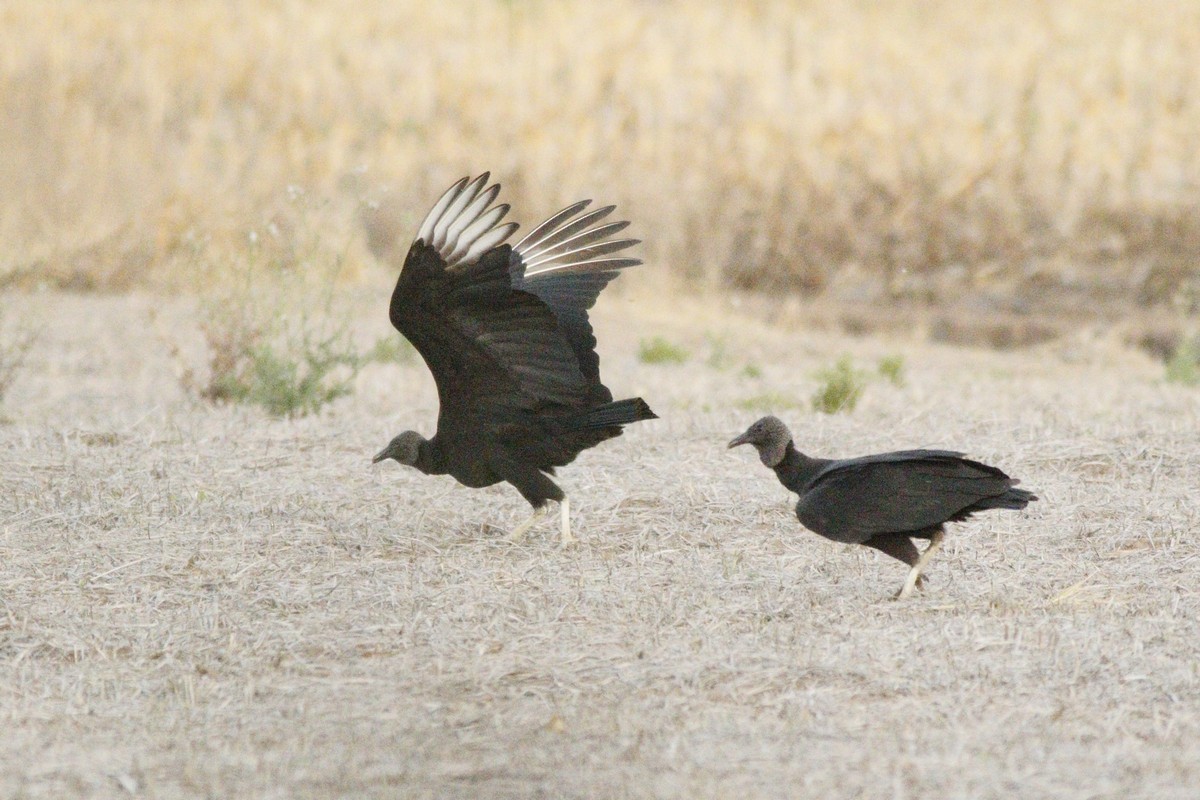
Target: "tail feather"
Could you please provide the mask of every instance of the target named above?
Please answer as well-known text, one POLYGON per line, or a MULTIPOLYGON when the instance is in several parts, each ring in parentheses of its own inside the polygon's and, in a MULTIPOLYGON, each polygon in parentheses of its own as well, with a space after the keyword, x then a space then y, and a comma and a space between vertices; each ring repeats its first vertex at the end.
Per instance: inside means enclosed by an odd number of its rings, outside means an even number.
POLYGON ((1004 494, 983 500, 976 504, 976 510, 995 509, 1010 509, 1017 510, 1024 509, 1029 503, 1040 499, 1033 493, 1024 489, 1010 488, 1004 494))
POLYGON ((613 402, 591 409, 571 419, 571 428, 577 430, 610 427, 659 418, 640 397, 613 402))

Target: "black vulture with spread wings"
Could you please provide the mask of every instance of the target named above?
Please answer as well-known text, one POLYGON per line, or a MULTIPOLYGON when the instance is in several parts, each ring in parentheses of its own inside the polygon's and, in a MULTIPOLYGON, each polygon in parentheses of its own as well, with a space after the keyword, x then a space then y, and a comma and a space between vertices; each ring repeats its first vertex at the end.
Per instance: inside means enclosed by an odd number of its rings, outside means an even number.
POLYGON ((449 474, 467 487, 483 487, 507 480, 535 508, 535 515, 511 534, 517 540, 554 500, 560 504, 563 544, 572 541, 566 495, 547 475, 574 460, 580 452, 621 434, 623 424, 657 418, 641 398, 616 401, 600 380, 596 340, 587 316, 600 291, 623 269, 642 262, 622 253, 639 240, 615 237, 628 222, 602 222, 613 210, 613 205, 585 212, 590 200, 579 201, 544 220, 515 245, 504 244, 518 224, 501 222, 510 206, 494 204, 500 185, 487 186, 488 173, 474 179, 462 178, 441 197, 428 214, 408 252, 390 302, 390 321, 422 355, 437 385, 440 405, 436 434, 430 440, 411 430, 396 436, 374 459, 375 463, 390 458, 429 474, 449 474))
POLYGON ((763 464, 774 470, 781 484, 800 496, 795 511, 802 525, 832 541, 870 546, 909 565, 911 569, 896 598, 905 598, 920 584, 923 567, 942 545, 945 522, 965 520, 976 512, 994 509, 1024 509, 1029 502, 1039 499, 1032 493, 1015 487, 1018 482, 999 469, 964 457, 962 453, 939 450, 898 451, 840 460, 813 458, 797 451, 787 426, 774 416, 763 417, 728 444, 729 448, 751 443, 756 449, 763 464), (926 539, 930 542, 924 553, 919 553, 912 539, 926 539))

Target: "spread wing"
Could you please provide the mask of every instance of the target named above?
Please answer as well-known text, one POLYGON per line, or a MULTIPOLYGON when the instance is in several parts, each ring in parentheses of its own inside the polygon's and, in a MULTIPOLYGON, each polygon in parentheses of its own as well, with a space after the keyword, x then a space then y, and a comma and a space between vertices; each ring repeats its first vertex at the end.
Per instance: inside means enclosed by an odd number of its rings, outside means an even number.
MULTIPOLYGON (((594 304, 601 290, 624 268, 641 264, 641 260, 618 253, 638 243, 637 239, 613 238, 630 224, 626 221, 602 222, 615 209, 612 205, 583 213, 591 201, 584 200, 567 207, 538 225, 513 248, 510 267, 514 286, 534 294, 550 307, 575 355, 583 375, 591 384, 603 388, 599 376, 599 358, 595 351, 596 341, 587 313, 594 304)), ((606 400, 612 400, 605 388, 606 400)))
POLYGON ((801 522, 811 529, 838 541, 860 542, 877 534, 918 530, 965 517, 977 502, 1006 493, 1014 482, 1000 470, 962 457, 958 452, 918 450, 897 452, 833 462, 809 484, 796 508, 801 522))
POLYGON ((515 223, 499 224, 509 206, 491 206, 500 189, 496 184, 486 189, 487 173, 470 182, 465 177, 449 189, 430 211, 408 253, 391 299, 389 313, 392 323, 419 351, 434 377, 443 409, 463 410, 501 407, 531 409, 548 402, 574 406, 586 402, 590 391, 571 346, 560 330, 554 312, 536 295, 514 288, 510 270, 513 248, 503 243, 516 227, 515 223))

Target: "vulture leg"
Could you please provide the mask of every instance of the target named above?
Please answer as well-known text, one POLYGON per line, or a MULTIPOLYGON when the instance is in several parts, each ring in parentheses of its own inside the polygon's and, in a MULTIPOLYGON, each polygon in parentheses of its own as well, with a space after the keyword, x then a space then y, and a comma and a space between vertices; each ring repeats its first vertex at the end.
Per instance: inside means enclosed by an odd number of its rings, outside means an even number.
MULTIPOLYGON (((577 539, 571 534, 569 502, 565 496, 560 504, 561 543, 563 547, 576 543, 577 539)), ((533 525, 546 517, 549 511, 549 506, 547 505, 539 509, 529 518, 513 531, 508 538, 511 542, 519 542, 533 525)))
POLYGON ((561 543, 563 547, 569 546, 577 541, 571 532, 569 504, 569 499, 564 496, 560 503, 561 525, 561 543))
MULTIPOLYGON (((886 534, 878 534, 861 543, 865 546, 871 547, 912 567, 916 565, 920 558, 920 552, 910 538, 908 533, 888 533, 886 534)), ((918 576, 915 584, 917 588, 923 588, 923 580, 918 576)), ((898 592, 892 599, 898 599, 898 592)))
POLYGON ((558 501, 562 506, 564 539, 565 544, 570 537, 569 524, 567 520, 568 509, 563 491, 538 469, 511 463, 507 470, 496 470, 501 476, 515 487, 520 493, 535 509, 533 516, 515 530, 509 537, 510 541, 518 542, 532 526, 546 516, 549 510, 548 500, 558 501))
POLYGON ((543 505, 535 509, 534 513, 514 530, 508 537, 509 541, 515 543, 520 542, 532 526, 543 519, 548 513, 549 509, 549 505, 543 505))
POLYGON ((941 548, 945 534, 943 529, 939 526, 931 535, 929 545, 912 567, 906 581, 894 599, 904 599, 908 597, 921 579, 921 573, 923 568, 937 551, 941 548))

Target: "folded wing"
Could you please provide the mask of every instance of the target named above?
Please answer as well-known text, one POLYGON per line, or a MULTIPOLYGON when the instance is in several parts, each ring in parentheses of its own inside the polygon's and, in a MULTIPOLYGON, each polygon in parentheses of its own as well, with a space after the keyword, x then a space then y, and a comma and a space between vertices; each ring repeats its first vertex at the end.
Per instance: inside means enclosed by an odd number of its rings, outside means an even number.
POLYGON ((918 450, 903 451, 834 462, 814 478, 802 495, 797 507, 801 522, 811 529, 838 541, 858 543, 878 534, 919 530, 948 521, 964 519, 988 501, 1005 495, 1015 482, 1000 470, 962 457, 958 452, 918 450))

